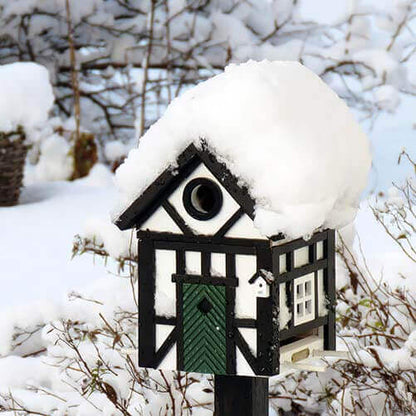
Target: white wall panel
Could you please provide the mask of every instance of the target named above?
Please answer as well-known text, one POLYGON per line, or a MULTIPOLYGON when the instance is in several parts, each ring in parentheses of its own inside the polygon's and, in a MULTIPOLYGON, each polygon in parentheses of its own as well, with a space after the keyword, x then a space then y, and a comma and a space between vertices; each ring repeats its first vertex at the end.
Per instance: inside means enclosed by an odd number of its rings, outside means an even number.
POLYGON ((279 273, 281 274, 287 272, 287 258, 286 254, 281 254, 279 257, 279 273))
POLYGON ((309 264, 309 248, 308 246, 300 248, 294 251, 294 264, 296 268, 309 264))
POLYGON ((290 321, 291 317, 291 313, 288 306, 286 288, 286 283, 280 283, 279 288, 279 328, 280 330, 287 329, 289 321, 290 321))
POLYGON ((256 319, 256 287, 248 282, 249 280, 256 271, 257 267, 256 260, 256 256, 252 255, 235 255, 236 267, 236 275, 239 279, 239 283, 236 289, 236 318, 249 318, 256 319))
POLYGON ((215 276, 220 276, 225 277, 226 275, 226 257, 225 253, 212 253, 211 256, 211 274, 215 276))
POLYGON ((169 202, 173 205, 185 222, 197 233, 207 235, 214 235, 229 218, 233 214, 238 210, 239 206, 221 184, 216 179, 212 173, 207 169, 205 165, 200 165, 191 175, 182 182, 169 198, 169 202), (209 220, 204 221, 198 220, 190 216, 184 208, 182 199, 185 186, 192 180, 200 177, 206 178, 215 182, 221 189, 223 196, 223 204, 221 210, 216 216, 209 220))
POLYGON ((201 252, 193 251, 187 251, 185 252, 185 256, 186 272, 189 274, 197 274, 197 275, 201 274, 201 252))
POLYGON ((175 283, 172 282, 172 274, 176 273, 176 254, 174 250, 159 250, 155 250, 156 282, 155 307, 156 315, 167 316, 176 316, 176 288, 175 283))
POLYGON ((140 228, 140 230, 145 230, 161 232, 169 232, 178 234, 182 234, 182 232, 169 215, 163 207, 159 207, 152 216, 145 221, 140 228))
POLYGON ((247 361, 244 357, 240 350, 237 347, 236 352, 236 366, 237 374, 239 375, 243 375, 252 376, 255 374, 254 373, 251 368, 247 361))
POLYGON ((323 241, 319 241, 316 245, 317 260, 323 259, 324 255, 324 245, 323 241))
POLYGON ((238 329, 244 339, 247 343, 250 348, 250 349, 254 356, 257 356, 257 329, 253 328, 240 328, 238 329))
POLYGON ((324 271, 319 269, 317 273, 318 277, 318 289, 317 287, 318 293, 318 313, 320 317, 327 315, 328 311, 327 305, 328 303, 325 292, 324 287, 323 276, 324 278, 324 271))
POLYGON ((263 239, 267 238, 261 234, 254 226, 254 223, 248 215, 244 214, 231 228, 225 235, 226 237, 233 238, 246 238, 263 239))
POLYGON ((177 368, 177 344, 175 343, 172 347, 168 354, 166 356, 162 361, 159 367, 161 369, 171 370, 177 368))
POLYGON ((174 326, 172 325, 167 325, 157 324, 156 327, 156 349, 159 349, 164 342, 167 338, 174 328, 174 326))

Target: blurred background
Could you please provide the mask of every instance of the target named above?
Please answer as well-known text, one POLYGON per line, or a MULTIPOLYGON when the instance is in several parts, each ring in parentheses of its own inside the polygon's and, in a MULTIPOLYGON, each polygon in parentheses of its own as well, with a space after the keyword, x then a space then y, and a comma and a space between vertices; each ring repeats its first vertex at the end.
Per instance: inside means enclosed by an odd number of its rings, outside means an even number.
POLYGON ((109 219, 117 198, 113 173, 174 98, 190 87, 221 72, 227 65, 252 60, 295 60, 309 67, 344 99, 370 138, 373 157, 371 176, 353 229, 346 232, 340 242, 338 261, 338 340, 355 348, 357 355, 323 373, 301 372, 271 384, 271 415, 383 415, 416 414, 415 374, 416 338, 416 278, 416 188, 414 184, 416 141, 416 0, 0 0, 0 206, 0 217, 0 412, 9 415, 205 415, 212 415, 212 380, 204 377, 184 379, 178 374, 150 374, 137 371, 132 360, 137 349, 136 254, 119 249, 130 245, 132 234, 119 232, 109 219), (24 181, 18 205, 16 192, 7 188, 12 181, 17 189, 24 181), (10 203, 3 203, 3 196, 10 192, 10 203))
POLYGON ((396 162, 402 147, 414 146, 414 123, 412 106, 415 89, 415 2, 411 0, 117 0, 17 0, 13 1, 1 0, 0 5, 0 64, 27 61, 37 62, 48 68, 55 95, 52 117, 45 128, 31 137, 32 147, 29 153, 30 165, 38 168, 26 180, 64 180, 84 175, 89 167, 75 166, 75 173, 65 161, 65 156, 75 157, 79 164, 93 165, 97 160, 114 170, 131 148, 136 146, 139 138, 163 112, 169 102, 187 88, 221 71, 227 64, 243 62, 249 59, 296 60, 310 68, 335 90, 355 112, 372 139, 374 156, 373 178, 369 190, 386 188, 392 180, 402 177, 404 168, 397 167, 396 162), (88 150, 84 148, 88 143, 93 147, 88 150))

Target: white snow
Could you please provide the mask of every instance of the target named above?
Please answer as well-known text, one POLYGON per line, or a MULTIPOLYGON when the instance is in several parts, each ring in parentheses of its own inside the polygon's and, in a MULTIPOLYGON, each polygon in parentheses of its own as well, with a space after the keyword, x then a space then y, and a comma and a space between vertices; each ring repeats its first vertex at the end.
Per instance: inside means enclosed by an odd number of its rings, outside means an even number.
POLYGON ((85 286, 105 274, 105 266, 99 262, 95 265, 90 256, 75 257, 71 262, 73 235, 81 233, 87 225, 87 218, 92 218, 96 221, 106 217, 109 224, 108 213, 115 195, 111 172, 97 164, 87 178, 71 182, 36 183, 23 187, 19 206, 0 208, 0 262, 1 266, 0 281, 2 287, 0 302, 2 309, 36 301, 59 300, 71 289, 85 286))
POLYGON ((50 83, 48 70, 44 67, 38 64, 26 62, 24 63, 15 63, 0 66, 0 131, 6 132, 15 130, 20 124, 28 132, 35 127, 46 121, 48 113, 52 106, 54 99, 52 88, 50 83))
POLYGON ((53 181, 66 180, 70 178, 74 168, 74 162, 71 156, 71 147, 68 141, 63 137, 55 133, 45 139, 40 144, 40 155, 39 160, 34 169, 34 173, 37 181, 53 181))
POLYGON ((123 143, 120 141, 112 141, 105 143, 104 152, 105 156, 108 160, 112 162, 117 161, 125 157, 128 152, 128 146, 123 143))
POLYGON ((308 235, 320 227, 338 228, 352 221, 357 210, 359 197, 366 184, 371 161, 368 140, 343 101, 313 73, 299 63, 291 62, 250 61, 240 65, 229 65, 223 73, 189 90, 172 102, 161 119, 141 138, 139 147, 131 151, 126 161, 117 171, 116 178, 120 194, 119 212, 131 203, 167 168, 175 169, 177 156, 192 142, 199 147, 204 139, 209 147, 239 180, 247 186, 252 197, 256 201, 255 225, 263 235, 269 236, 281 232, 292 238, 308 235))

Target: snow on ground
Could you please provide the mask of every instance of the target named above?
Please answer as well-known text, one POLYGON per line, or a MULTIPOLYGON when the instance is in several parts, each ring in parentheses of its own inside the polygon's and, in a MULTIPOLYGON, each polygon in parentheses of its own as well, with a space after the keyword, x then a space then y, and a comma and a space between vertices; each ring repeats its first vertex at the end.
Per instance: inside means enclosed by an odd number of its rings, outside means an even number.
POLYGON ((26 304, 32 301, 53 301, 61 299, 69 290, 87 285, 99 278, 103 277, 106 273, 104 265, 99 262, 95 264, 90 256, 77 257, 71 260, 72 243, 75 235, 83 230, 86 219, 90 217, 107 217, 115 197, 115 193, 112 175, 103 166, 97 166, 88 178, 71 182, 48 182, 31 184, 24 188, 21 196, 20 205, 13 207, 0 207, 0 282, 2 289, 0 293, 0 304, 2 309, 26 304))

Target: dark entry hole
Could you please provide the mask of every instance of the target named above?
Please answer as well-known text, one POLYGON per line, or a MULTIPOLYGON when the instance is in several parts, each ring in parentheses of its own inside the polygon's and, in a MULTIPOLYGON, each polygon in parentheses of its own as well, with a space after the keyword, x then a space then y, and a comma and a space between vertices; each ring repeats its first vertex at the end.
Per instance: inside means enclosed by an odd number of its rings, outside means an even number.
POLYGON ((207 220, 213 218, 220 211, 222 204, 222 194, 218 185, 214 182, 206 178, 196 178, 187 184, 184 190, 183 199, 184 207, 191 216, 199 220, 207 220))
POLYGON ((204 185, 199 185, 191 192, 191 199, 192 203, 196 209, 202 213, 206 214, 212 211, 216 202, 216 194, 212 188, 208 186, 204 185))
POLYGON ((204 297, 201 301, 197 306, 197 307, 202 313, 207 314, 211 310, 213 306, 209 300, 204 297))

